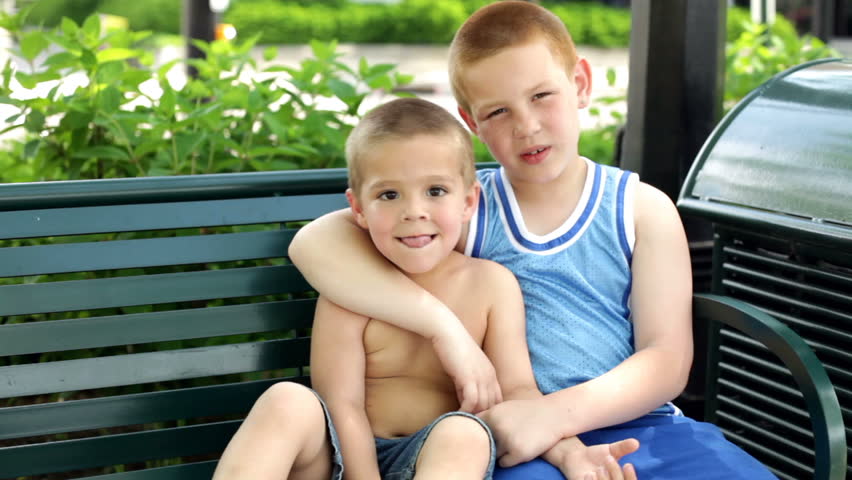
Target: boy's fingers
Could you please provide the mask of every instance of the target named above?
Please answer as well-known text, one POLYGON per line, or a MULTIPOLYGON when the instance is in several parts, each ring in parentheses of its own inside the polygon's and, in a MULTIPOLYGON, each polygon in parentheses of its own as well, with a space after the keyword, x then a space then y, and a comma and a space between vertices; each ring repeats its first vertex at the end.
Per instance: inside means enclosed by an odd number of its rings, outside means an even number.
POLYGON ((608 456, 606 460, 605 466, 606 478, 613 480, 623 480, 622 469, 614 457, 608 456))
POLYGON ((475 383, 469 382, 463 386, 460 390, 457 390, 459 398, 458 398, 460 405, 460 410, 469 413, 474 413, 478 407, 478 398, 477 387, 475 383))
POLYGON ((610 444, 610 454, 617 460, 624 456, 632 453, 638 450, 640 444, 638 440, 633 438, 627 439, 610 444))
POLYGON ((627 463, 629 464, 625 464, 623 469, 624 473, 624 479, 627 480, 638 480, 634 465, 627 463))

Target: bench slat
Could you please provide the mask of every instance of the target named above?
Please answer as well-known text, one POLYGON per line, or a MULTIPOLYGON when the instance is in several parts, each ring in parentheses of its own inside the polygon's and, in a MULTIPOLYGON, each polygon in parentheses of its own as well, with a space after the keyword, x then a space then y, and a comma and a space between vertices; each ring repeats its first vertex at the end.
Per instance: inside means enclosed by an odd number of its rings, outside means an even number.
POLYGON ((245 382, 107 397, 22 406, 0 409, 0 440, 12 439, 113 427, 144 424, 166 421, 247 413, 256 399, 270 386, 281 381, 293 381, 307 385, 309 379, 305 376, 259 380, 245 382))
POLYGON ((124 355, 0 367, 0 398, 33 395, 195 378, 303 366, 309 354, 310 338, 294 338, 270 341, 124 355))
POLYGON ((96 477, 88 477, 97 480, 210 480, 218 463, 218 459, 210 461, 164 467, 121 473, 104 475, 100 475, 96 477))
POLYGON ((13 478, 26 475, 35 475, 53 472, 68 471, 152 460, 221 452, 243 420, 230 421, 209 424, 81 439, 0 449, 0 478, 13 478))
POLYGON ((312 290, 293 265, 283 266, 244 268, 98 279, 32 284, 0 286, 0 316, 84 310, 223 298, 233 298, 312 290))
POLYGON ((119 232, 271 223, 310 220, 334 210, 347 206, 344 194, 326 194, 320 195, 219 200, 173 203, 163 203, 47 209, 41 210, 0 212, 0 238, 8 239, 119 232))
POLYGON ((158 312, 5 325, 0 325, 0 355, 19 355, 155 342, 304 328, 311 326, 316 299, 301 299, 274 302, 158 312))
POLYGON ((165 266, 282 257, 287 256, 287 249, 296 230, 288 230, 193 236, 92 242, 20 247, 0 248, 0 277, 8 277, 158 266, 165 266))

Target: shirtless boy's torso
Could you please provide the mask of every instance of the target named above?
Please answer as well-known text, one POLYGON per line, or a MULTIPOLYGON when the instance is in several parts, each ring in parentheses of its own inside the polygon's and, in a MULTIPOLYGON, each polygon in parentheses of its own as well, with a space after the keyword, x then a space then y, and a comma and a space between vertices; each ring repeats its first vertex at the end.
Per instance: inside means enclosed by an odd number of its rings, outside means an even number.
MULTIPOLYGON (((459 405, 452 380, 444 371, 430 341, 418 335, 372 318, 365 327, 363 339, 366 356, 365 403, 367 414, 375 436, 383 438, 396 438, 410 435, 427 425, 441 414, 459 409, 459 405)), ((492 296, 498 289, 493 287, 492 279, 497 270, 506 270, 493 262, 467 257, 453 251, 442 266, 424 276, 410 276, 417 283, 446 304, 460 319, 477 344, 482 345, 487 331, 489 310, 494 303, 492 296)))

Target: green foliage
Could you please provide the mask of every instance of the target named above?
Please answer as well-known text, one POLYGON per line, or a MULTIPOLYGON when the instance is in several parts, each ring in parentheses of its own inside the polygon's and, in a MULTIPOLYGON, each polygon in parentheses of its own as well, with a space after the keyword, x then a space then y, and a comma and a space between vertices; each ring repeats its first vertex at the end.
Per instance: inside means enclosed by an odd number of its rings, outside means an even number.
MULTIPOLYGON (((117 31, 101 33, 98 18, 92 15, 81 25, 66 17, 54 31, 33 30, 25 32, 20 29, 22 13, 15 17, 3 15, 0 21, 19 41, 18 55, 29 63, 28 69, 15 70, 10 61, 3 68, 0 83, 0 101, 17 109, 4 133, 14 129, 23 134, 23 141, 0 155, 0 181, 30 181, 252 171, 282 169, 337 167, 344 166, 343 145, 350 129, 362 113, 362 102, 371 92, 390 91, 412 79, 395 71, 395 65, 369 65, 365 59, 354 69, 342 63, 335 43, 310 42, 314 54, 295 67, 273 64, 259 70, 251 54, 256 38, 239 44, 195 42, 207 57, 188 61, 200 74, 177 87, 168 80, 170 69, 184 67, 176 61, 154 68, 152 55, 137 46, 150 32, 117 31), (51 89, 47 96, 23 99, 10 97, 13 79, 26 88, 51 89), (49 51, 43 63, 35 61, 49 51)), ((263 53, 268 62, 277 56, 273 47, 263 53)))
POLYGON ((148 30, 160 33, 166 33, 179 34, 181 29, 182 1, 170 0, 149 0, 139 1, 117 0, 101 0, 97 8, 98 12, 115 15, 127 18, 130 30, 148 30))
POLYGON ((595 2, 572 2, 565 4, 545 5, 566 24, 576 44, 606 47, 623 47, 628 45, 631 22, 630 10, 608 7, 595 2))
POLYGON ((31 13, 28 18, 28 23, 32 25, 40 25, 48 27, 53 27, 58 25, 63 17, 67 17, 79 23, 94 12, 101 0, 19 0, 16 6, 31 9, 31 13))
POLYGON ((741 24, 741 34, 726 46, 726 72, 724 101, 728 109, 750 92, 775 75, 794 66, 816 59, 841 56, 837 51, 824 44, 821 40, 809 35, 799 36, 793 28, 770 26, 748 22, 741 24))
MULTIPOLYGON (((334 39, 348 43, 448 44, 457 29, 471 13, 492 0, 403 0, 396 4, 362 4, 343 1, 332 7, 324 3, 272 0, 239 0, 226 12, 224 20, 235 25, 241 35, 261 34, 260 43, 306 44, 311 38, 326 40, 334 39)), ((629 40, 630 14, 628 9, 610 7, 594 2, 573 2, 566 4, 542 3, 556 13, 570 26, 576 44, 603 46, 626 46, 629 40)))

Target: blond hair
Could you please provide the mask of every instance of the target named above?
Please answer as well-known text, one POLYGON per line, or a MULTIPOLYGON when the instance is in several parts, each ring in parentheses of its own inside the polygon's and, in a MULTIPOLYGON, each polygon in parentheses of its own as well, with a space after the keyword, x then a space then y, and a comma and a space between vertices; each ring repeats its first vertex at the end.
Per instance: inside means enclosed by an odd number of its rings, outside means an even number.
POLYGON ((433 103, 417 98, 399 98, 378 106, 364 116, 350 134, 346 143, 346 157, 349 174, 349 186, 357 195, 362 184, 364 163, 369 157, 373 149, 380 143, 391 140, 403 140, 419 135, 429 135, 444 136, 458 144, 458 150, 460 161, 460 172, 466 186, 472 185, 475 177, 474 155, 470 133, 445 109, 433 103))
POLYGON ((527 44, 535 40, 544 40, 555 60, 561 61, 570 79, 577 61, 577 53, 572 39, 566 27, 559 17, 543 7, 526 1, 501 1, 482 7, 470 16, 456 33, 450 47, 449 60, 449 70, 452 92, 459 106, 470 114, 470 103, 466 95, 462 77, 466 67, 502 51, 507 48, 527 44))

